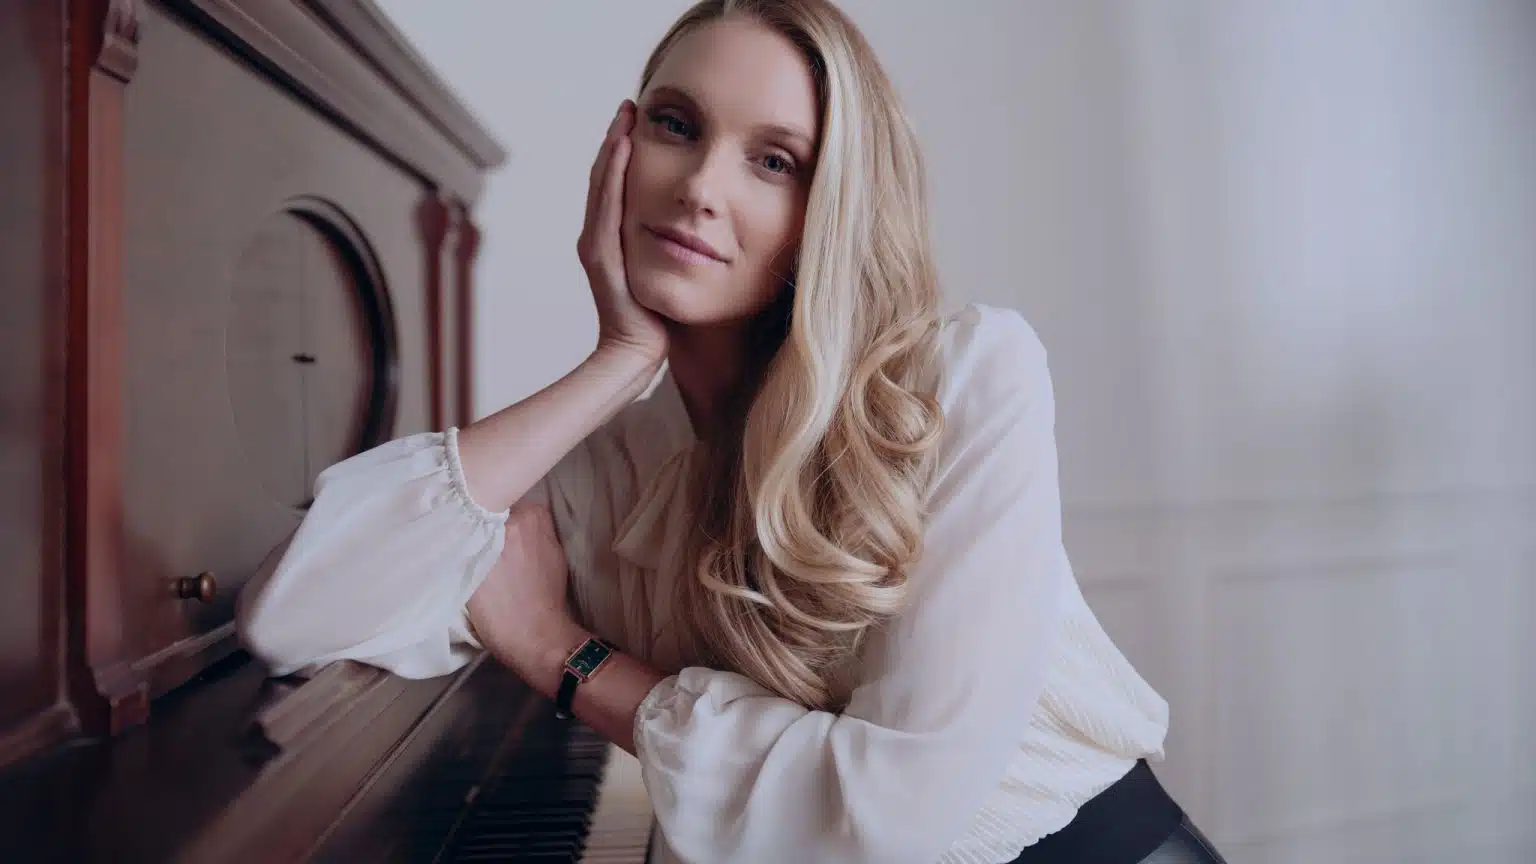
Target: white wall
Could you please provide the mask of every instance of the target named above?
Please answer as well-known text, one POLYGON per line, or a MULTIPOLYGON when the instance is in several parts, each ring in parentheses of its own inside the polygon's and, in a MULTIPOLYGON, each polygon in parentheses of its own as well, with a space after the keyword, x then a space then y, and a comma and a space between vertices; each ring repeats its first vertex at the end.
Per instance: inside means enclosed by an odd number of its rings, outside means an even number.
MULTIPOLYGON (((928 3, 923 0, 845 0, 895 77, 919 125, 930 162, 939 257, 951 295, 1023 309, 1052 352, 1070 546, 1089 599, 1123 647, 1173 703, 1174 728, 1163 776, 1235 862, 1536 861, 1536 638, 1536 166, 1536 5, 1518 0, 1230 0, 928 3)), ((567 370, 590 348, 595 323, 573 250, 591 156, 616 102, 631 93, 645 54, 686 0, 532 3, 390 0, 381 4, 513 151, 483 206, 478 402, 484 412, 523 396, 567 370)))

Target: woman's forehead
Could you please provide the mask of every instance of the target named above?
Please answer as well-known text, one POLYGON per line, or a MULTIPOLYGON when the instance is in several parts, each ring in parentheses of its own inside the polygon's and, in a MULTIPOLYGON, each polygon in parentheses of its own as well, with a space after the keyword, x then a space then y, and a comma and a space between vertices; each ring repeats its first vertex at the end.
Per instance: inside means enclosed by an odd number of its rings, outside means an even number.
POLYGON ((720 123, 749 126, 780 126, 800 131, 814 141, 819 116, 815 81, 802 51, 785 36, 759 23, 744 18, 729 18, 705 24, 681 37, 668 50, 647 87, 647 96, 654 94, 681 97, 720 123))

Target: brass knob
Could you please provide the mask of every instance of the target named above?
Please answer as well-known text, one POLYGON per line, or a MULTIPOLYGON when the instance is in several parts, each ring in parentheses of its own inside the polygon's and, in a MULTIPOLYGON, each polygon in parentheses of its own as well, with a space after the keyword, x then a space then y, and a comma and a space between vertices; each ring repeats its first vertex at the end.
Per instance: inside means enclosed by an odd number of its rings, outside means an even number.
POLYGON ((215 574, 210 571, 205 571, 194 577, 183 577, 176 580, 176 593, 178 597, 185 599, 196 599, 204 603, 210 602, 215 598, 217 591, 217 585, 215 574))

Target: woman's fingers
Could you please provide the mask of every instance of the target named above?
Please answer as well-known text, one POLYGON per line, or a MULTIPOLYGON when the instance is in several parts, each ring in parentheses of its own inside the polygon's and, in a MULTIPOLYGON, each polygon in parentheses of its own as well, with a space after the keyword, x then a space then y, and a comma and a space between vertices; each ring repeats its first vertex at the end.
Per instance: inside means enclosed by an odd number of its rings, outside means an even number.
POLYGON ((592 216, 609 159, 608 158, 623 110, 622 105, 613 118, 592 164, 589 175, 589 184, 586 213, 589 220, 592 216))
POLYGON ((633 124, 631 103, 626 99, 616 113, 591 168, 584 224, 579 244, 579 251, 584 264, 596 264, 607 255, 608 240, 604 235, 617 230, 614 224, 615 212, 621 210, 623 167, 615 167, 615 153, 622 148, 624 160, 627 164, 628 134, 633 124), (610 204, 616 174, 619 200, 610 204))
POLYGON ((623 200, 626 171, 631 148, 631 143, 627 129, 621 129, 621 134, 612 144, 598 208, 596 224, 601 240, 600 246, 604 254, 612 257, 610 263, 617 263, 620 256, 620 229, 623 211, 623 200))

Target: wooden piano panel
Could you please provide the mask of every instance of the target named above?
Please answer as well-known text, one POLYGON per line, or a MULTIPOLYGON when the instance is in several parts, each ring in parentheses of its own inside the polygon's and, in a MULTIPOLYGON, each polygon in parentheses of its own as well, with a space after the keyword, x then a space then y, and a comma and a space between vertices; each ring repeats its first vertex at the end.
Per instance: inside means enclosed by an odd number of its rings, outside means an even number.
POLYGON ((409 765, 408 748, 455 724, 444 703, 469 674, 412 682, 353 664, 334 664, 306 685, 272 679, 233 646, 232 604, 244 579, 300 518, 315 473, 371 442, 460 420, 467 407, 470 272, 479 235, 471 215, 485 177, 506 155, 368 0, 61 0, 49 3, 0 3, 0 164, 8 170, 0 194, 0 458, 0 859, 14 861, 211 861, 260 864, 301 860, 389 766, 409 765))
POLYGON ((149 669, 151 694, 173 686, 234 643, 198 639, 230 623, 235 595, 261 559, 297 525, 315 475, 335 461, 390 437, 431 428, 425 247, 416 224, 416 210, 427 193, 420 181, 397 167, 153 4, 142 11, 138 67, 124 100, 124 379, 125 651, 149 669), (176 580, 213 572, 218 590, 210 602, 180 598, 171 590, 176 580), (361 310, 370 292, 385 310, 385 332, 373 332, 361 310), (361 438, 372 399, 393 404, 368 441, 361 438), (380 376, 371 374, 374 343, 388 344, 380 376), (362 259, 354 275, 345 257, 362 259), (202 659, 177 663, 195 651, 202 659))
POLYGON ((70 717, 61 700, 63 603, 63 486, 65 303, 63 207, 64 141, 63 15, 58 3, 0 3, 0 151, 0 379, 0 767, 32 748, 52 743, 68 731, 70 717))
POLYGON ((299 509, 311 495, 304 449, 292 445, 305 439, 305 366, 294 358, 306 357, 306 298, 311 292, 304 277, 326 250, 313 229, 295 215, 285 213, 261 226, 234 266, 225 341, 226 376, 232 420, 253 472, 273 499, 299 509))

